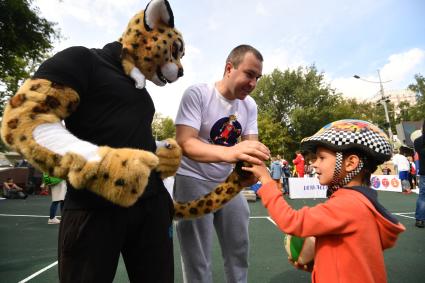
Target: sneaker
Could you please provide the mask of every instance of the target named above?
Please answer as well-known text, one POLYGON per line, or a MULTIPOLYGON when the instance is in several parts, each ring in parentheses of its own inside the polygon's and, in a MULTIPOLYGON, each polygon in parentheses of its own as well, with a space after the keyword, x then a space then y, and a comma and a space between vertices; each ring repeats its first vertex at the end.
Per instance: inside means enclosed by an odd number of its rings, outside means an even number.
POLYGON ((60 222, 60 220, 55 217, 56 218, 50 219, 48 220, 48 224, 59 224, 60 222))
POLYGON ((425 222, 424 224, 425 221, 423 220, 416 220, 415 226, 419 228, 424 228, 425 226, 425 222))

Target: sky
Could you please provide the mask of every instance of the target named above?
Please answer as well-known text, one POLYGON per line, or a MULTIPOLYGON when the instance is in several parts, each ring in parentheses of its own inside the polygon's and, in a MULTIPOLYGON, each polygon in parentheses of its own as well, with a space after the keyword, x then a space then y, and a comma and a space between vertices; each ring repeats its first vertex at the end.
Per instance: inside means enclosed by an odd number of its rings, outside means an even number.
MULTIPOLYGON (((379 92, 379 83, 370 83, 353 78, 355 74, 366 80, 377 82, 379 69, 385 90, 400 90, 415 82, 414 75, 419 73, 425 76, 425 0, 358 0, 354 1, 334 0, 169 0, 174 15, 175 27, 182 33, 186 48, 185 55, 182 61, 185 75, 176 82, 160 88, 149 82, 147 88, 154 101, 157 112, 174 119, 176 115, 181 97, 185 89, 192 84, 205 82, 210 83, 221 79, 226 58, 231 49, 240 44, 249 44, 257 48, 264 57, 263 74, 269 74, 275 69, 285 70, 314 65, 319 71, 323 72, 327 83, 345 96, 361 99, 371 98, 379 92)), ((32 5, 38 7, 42 16, 48 20, 56 23, 64 38, 55 44, 54 52, 76 45, 92 48, 101 48, 106 44, 119 38, 133 15, 146 7, 148 0, 34 0, 32 5)))

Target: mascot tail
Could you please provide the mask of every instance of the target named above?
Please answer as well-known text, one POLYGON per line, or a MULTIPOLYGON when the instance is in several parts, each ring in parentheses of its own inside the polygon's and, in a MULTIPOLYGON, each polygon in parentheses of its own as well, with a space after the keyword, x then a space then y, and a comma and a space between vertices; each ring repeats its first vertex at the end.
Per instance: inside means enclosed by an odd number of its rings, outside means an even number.
POLYGON ((225 181, 217 186, 214 190, 198 199, 187 202, 178 202, 174 201, 174 218, 175 220, 196 218, 216 211, 221 208, 241 191, 244 187, 242 182, 251 178, 252 177, 252 173, 242 170, 241 167, 244 166, 242 162, 238 162, 235 168, 225 181))

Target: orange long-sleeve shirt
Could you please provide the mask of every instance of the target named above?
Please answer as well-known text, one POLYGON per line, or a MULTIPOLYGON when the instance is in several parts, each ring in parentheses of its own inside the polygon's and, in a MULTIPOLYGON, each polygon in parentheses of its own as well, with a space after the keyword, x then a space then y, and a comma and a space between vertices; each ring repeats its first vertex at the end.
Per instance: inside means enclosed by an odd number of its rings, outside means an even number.
POLYGON ((299 210, 292 209, 282 196, 282 194, 274 182, 269 182, 261 187, 257 192, 261 198, 270 215, 280 229, 286 233, 302 237, 315 236, 316 240, 315 262, 312 275, 312 282, 326 283, 345 282, 361 283, 376 282, 387 282, 383 250, 394 246, 399 233, 403 232, 406 228, 401 224, 392 222, 385 218, 363 194, 357 191, 348 189, 340 189, 333 194, 327 202, 311 207, 304 207, 299 210))

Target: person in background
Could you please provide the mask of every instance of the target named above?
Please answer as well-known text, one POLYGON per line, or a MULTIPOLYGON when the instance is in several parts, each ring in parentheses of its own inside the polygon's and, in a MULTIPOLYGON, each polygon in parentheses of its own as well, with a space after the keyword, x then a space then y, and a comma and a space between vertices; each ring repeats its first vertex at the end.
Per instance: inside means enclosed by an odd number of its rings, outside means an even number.
POLYGON ((3 188, 4 196, 5 198, 14 199, 25 199, 27 198, 27 194, 24 192, 23 188, 19 187, 18 185, 14 183, 13 178, 7 178, 6 182, 3 183, 3 188))
POLYGON ((270 165, 270 170, 272 179, 276 182, 279 188, 281 188, 282 167, 282 165, 279 157, 272 157, 272 161, 270 165))
POLYGON ((419 171, 420 167, 419 169, 419 156, 417 152, 415 150, 413 157, 414 162, 416 170, 416 174, 415 178, 417 186, 419 187, 419 175, 420 177, 419 171))
POLYGON ((293 163, 295 166, 296 172, 298 177, 304 177, 305 169, 305 163, 303 155, 302 156, 301 151, 297 150, 296 153, 296 157, 293 161, 293 163))
POLYGON ((418 138, 414 140, 414 147, 415 151, 418 155, 419 161, 419 193, 418 198, 416 203, 415 218, 416 219, 415 226, 419 228, 425 228, 425 144, 424 140, 425 128, 425 119, 422 126, 422 135, 418 138))
POLYGON ((308 162, 308 166, 307 164, 306 168, 307 166, 306 173, 308 176, 309 177, 314 177, 316 173, 314 167, 312 165, 313 161, 310 159, 308 162))
POLYGON ((288 178, 291 177, 291 169, 289 164, 285 159, 282 163, 282 169, 283 191, 284 195, 289 195, 289 182, 288 178))
POLYGON ((396 167, 396 172, 398 172, 402 187, 402 192, 405 194, 410 194, 411 192, 411 187, 409 181, 410 164, 406 156, 402 154, 401 154, 399 150, 394 150, 395 153, 392 158, 395 169, 396 167))
POLYGON ((63 208, 65 196, 67 188, 66 185, 66 181, 56 177, 51 176, 47 175, 49 174, 43 173, 43 183, 44 185, 49 187, 51 191, 52 201, 51 205, 50 206, 50 213, 48 221, 48 224, 59 224, 60 220, 56 217, 56 213, 58 205, 60 205, 60 209, 62 213, 63 209, 63 208))
POLYGON ((369 122, 357 120, 340 120, 325 126, 314 135, 303 139, 300 145, 305 149, 316 153, 316 158, 313 164, 315 168, 321 185, 327 185, 329 198, 325 203, 321 203, 313 207, 306 206, 298 210, 292 208, 281 195, 275 184, 268 173, 264 165, 254 165, 242 169, 253 173, 263 185, 258 191, 262 201, 275 223, 284 233, 301 237, 316 236, 314 263, 312 271, 312 282, 325 282, 366 283, 387 282, 387 278, 383 251, 394 246, 399 234, 406 229, 399 221, 380 204, 377 198, 377 192, 370 187, 370 177, 379 164, 391 158, 391 146, 385 133, 377 127, 369 122))
POLYGON ((410 185, 411 189, 414 189, 416 186, 416 167, 414 162, 413 161, 413 157, 411 156, 407 156, 408 162, 409 160, 410 168, 408 178, 410 185))
MULTIPOLYGON (((210 192, 229 175, 232 169, 232 164, 242 160, 252 164, 261 164, 270 157, 270 150, 258 140, 257 115, 257 106, 250 94, 255 88, 258 80, 262 74, 262 54, 250 45, 240 45, 233 49, 226 59, 223 77, 213 84, 198 84, 191 86, 184 92, 176 119, 176 138, 183 151, 183 158, 175 178, 174 199, 181 202, 191 200, 210 192)), ((216 212, 194 220, 184 220, 177 222, 176 229, 181 253, 184 282, 198 282, 209 283, 213 282, 212 263, 213 234, 215 229, 220 245, 224 264, 225 282, 246 283, 248 274, 249 233, 248 234, 249 212, 248 204, 243 195, 238 194, 221 209, 216 212)))
POLYGON ((384 163, 382 168, 381 169, 383 175, 391 175, 391 170, 388 165, 387 163, 384 163))

